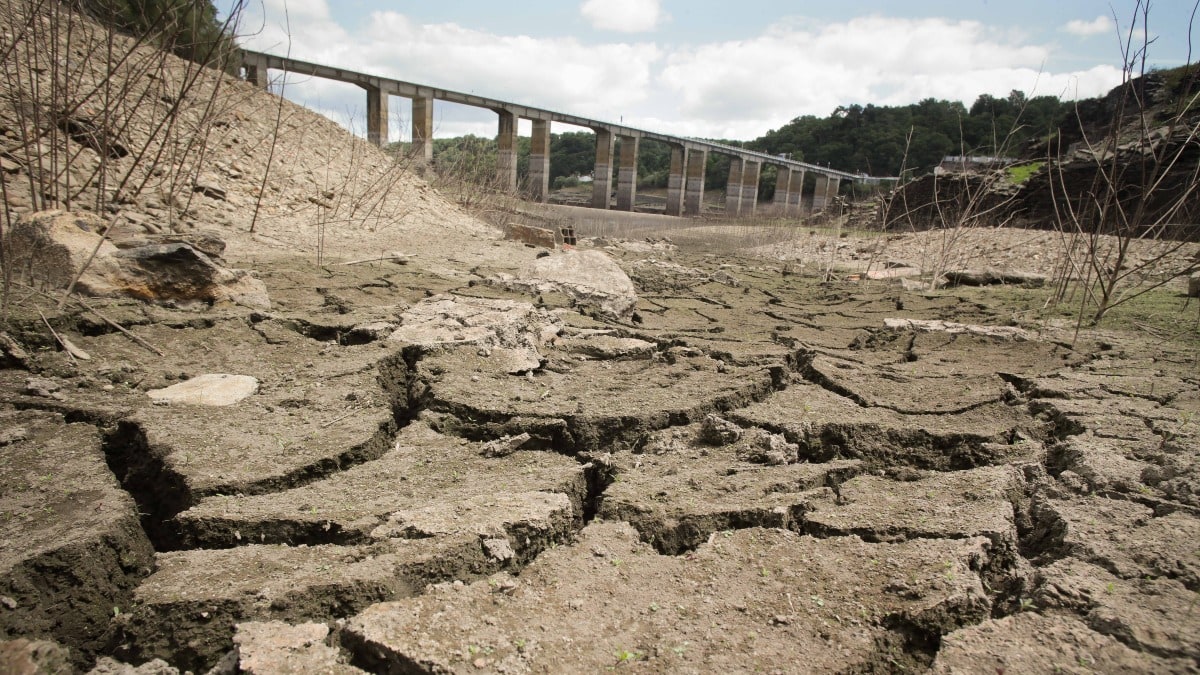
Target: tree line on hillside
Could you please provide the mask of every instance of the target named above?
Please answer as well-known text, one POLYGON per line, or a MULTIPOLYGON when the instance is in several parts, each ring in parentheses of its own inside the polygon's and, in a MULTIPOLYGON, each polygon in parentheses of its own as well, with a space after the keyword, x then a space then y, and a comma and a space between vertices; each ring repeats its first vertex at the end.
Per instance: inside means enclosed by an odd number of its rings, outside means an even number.
MULTIPOLYGON (((208 65, 212 64, 227 65, 224 57, 235 47, 232 33, 233 25, 218 19, 216 9, 211 0, 70 0, 66 4, 92 17, 111 28, 145 39, 182 57, 208 65)), ((230 15, 237 17, 244 2, 237 2, 230 15)))
MULTIPOLYGON (((983 94, 968 108, 959 102, 931 99, 904 106, 849 105, 838 108, 827 117, 802 116, 749 142, 713 139, 720 143, 846 171, 877 176, 921 175, 930 172, 945 156, 962 155, 1019 158, 1033 147, 1045 147, 1074 106, 1051 96, 1028 97, 1021 91, 1012 91, 1006 98, 983 94)), ((550 180, 553 187, 572 186, 576 177, 592 175, 595 159, 595 136, 587 131, 551 134, 550 180)), ((494 173, 496 140, 472 136, 434 140, 434 163, 437 170, 478 171, 483 175, 494 173)), ((666 188, 670 168, 670 148, 666 144, 642 140, 638 148, 638 188, 666 188)), ((730 158, 709 152, 706 180, 708 190, 726 187, 730 158)), ((528 175, 529 137, 518 138, 518 176, 521 181, 528 175)), ((774 192, 775 170, 765 165, 760 181, 760 198, 770 198, 774 192)), ((407 144, 393 144, 395 149, 403 149, 407 144)))

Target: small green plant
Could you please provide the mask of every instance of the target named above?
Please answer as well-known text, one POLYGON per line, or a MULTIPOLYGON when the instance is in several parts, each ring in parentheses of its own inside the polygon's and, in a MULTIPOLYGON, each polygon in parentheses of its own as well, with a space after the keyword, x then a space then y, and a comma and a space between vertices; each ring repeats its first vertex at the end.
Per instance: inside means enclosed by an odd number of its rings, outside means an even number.
POLYGON ((1035 604, 1033 600, 1029 598, 1021 598, 1020 600, 1019 607, 1020 611, 1031 611, 1035 608, 1035 604))
POLYGON ((618 665, 637 661, 642 659, 643 655, 638 652, 622 649, 617 651, 615 655, 617 660, 618 665))

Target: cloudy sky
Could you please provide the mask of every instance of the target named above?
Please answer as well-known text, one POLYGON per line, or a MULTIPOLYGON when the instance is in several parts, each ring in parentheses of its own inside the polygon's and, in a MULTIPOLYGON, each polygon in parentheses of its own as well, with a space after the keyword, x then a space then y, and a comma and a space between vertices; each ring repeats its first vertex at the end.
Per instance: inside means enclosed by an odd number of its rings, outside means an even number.
MULTIPOLYGON (((741 140, 753 139, 802 115, 826 116, 841 104, 897 105, 932 97, 972 103, 982 92, 1002 96, 1017 88, 1031 95, 1084 97, 1102 94, 1121 81, 1120 37, 1132 24, 1134 0, 868 0, 807 2, 780 0, 467 0, 247 0, 239 29, 244 47, 316 62, 678 135, 741 140)), ((1151 63, 1165 68, 1182 64, 1189 59, 1189 25, 1195 0, 1152 0, 1149 24, 1151 63)), ((361 134, 365 118, 365 95, 358 87, 292 75, 285 81, 285 95, 319 110, 361 134)), ((440 102, 435 103, 436 136, 496 135, 494 113, 440 102)), ((392 139, 407 138, 410 109, 407 99, 391 97, 392 139)), ((217 0, 218 9, 227 13, 236 0, 217 0)), ((556 124, 555 131, 576 130, 556 124)))

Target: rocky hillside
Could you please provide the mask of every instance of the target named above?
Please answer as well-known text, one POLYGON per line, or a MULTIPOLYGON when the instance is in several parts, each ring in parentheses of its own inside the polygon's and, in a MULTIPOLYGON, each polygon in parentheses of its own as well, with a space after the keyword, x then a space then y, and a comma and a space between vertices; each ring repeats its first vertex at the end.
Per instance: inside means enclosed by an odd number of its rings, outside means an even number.
POLYGON ((1117 87, 1103 98, 1080 101, 1074 113, 1060 127, 1056 135, 1030 146, 1023 161, 1027 169, 1000 169, 987 173, 929 176, 913 181, 897 192, 887 208, 886 226, 895 229, 966 225, 1012 224, 1108 234, 1129 234, 1178 239, 1200 240, 1200 231, 1195 224, 1200 216, 1200 107, 1196 99, 1200 78, 1195 67, 1152 73, 1117 87))
POLYGON ((439 196, 405 166, 321 116, 233 78, 103 30, 53 1, 0 0, 0 151, 6 226, 28 210, 59 208, 100 213, 116 222, 115 238, 153 233, 216 230, 229 241, 234 256, 252 241, 254 254, 347 251, 365 247, 413 246, 445 237, 491 238, 491 230, 439 196))

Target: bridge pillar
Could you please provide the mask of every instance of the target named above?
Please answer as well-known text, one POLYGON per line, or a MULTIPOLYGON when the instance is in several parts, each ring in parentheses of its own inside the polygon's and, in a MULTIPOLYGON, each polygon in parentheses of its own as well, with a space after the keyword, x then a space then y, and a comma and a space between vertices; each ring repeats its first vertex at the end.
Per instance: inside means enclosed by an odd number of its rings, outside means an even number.
POLYGON ((790 197, 791 181, 793 171, 790 167, 778 166, 776 173, 776 182, 774 195, 772 203, 777 214, 781 216, 787 216, 790 197))
POLYGON ((736 157, 731 157, 726 192, 725 210, 727 215, 735 216, 739 214, 740 210, 742 195, 742 180, 745 162, 744 158, 736 157))
POLYGON ((383 147, 388 141, 388 94, 380 88, 368 85, 361 85, 367 92, 367 136, 369 141, 379 147, 383 147))
POLYGON ((827 175, 818 173, 815 177, 815 186, 812 199, 811 208, 811 213, 814 214, 825 210, 826 206, 827 196, 830 178, 827 175))
MULTIPOLYGON (((836 200, 839 192, 840 182, 840 178, 836 177, 830 177, 827 182, 826 201, 825 209, 829 210, 835 207, 837 203, 836 200)), ((840 215, 839 211, 836 215, 840 215)))
POLYGON ((595 129, 596 139, 595 164, 593 179, 593 191, 592 208, 609 209, 612 180, 612 159, 615 141, 615 135, 607 129, 595 129))
POLYGON ((269 89, 269 84, 267 61, 265 56, 256 54, 252 55, 242 51, 242 66, 244 67, 246 75, 245 80, 260 88, 269 89))
POLYGON ((688 154, 685 147, 672 145, 671 150, 671 160, 668 178, 665 214, 672 216, 679 216, 683 215, 685 179, 685 170, 688 154))
POLYGON ((686 179, 684 213, 688 215, 700 216, 703 212, 703 200, 705 189, 705 182, 707 163, 707 150, 692 150, 687 154, 686 167, 686 179))
POLYGON ((516 114, 507 110, 497 110, 498 118, 497 155, 497 177, 499 189, 511 192, 515 191, 517 186, 517 178, 518 118, 516 114))
POLYGON ((818 174, 813 198, 812 211, 814 213, 826 210, 832 206, 837 195, 840 183, 840 178, 818 174))
POLYGON ((747 216, 753 216, 756 210, 759 178, 761 169, 761 161, 744 160, 742 176, 742 195, 739 210, 740 215, 747 216))
POLYGON ((412 147, 413 157, 419 161, 430 162, 433 157, 433 98, 415 97, 412 100, 412 147))
POLYGON ((794 215, 799 216, 803 215, 802 206, 802 194, 806 172, 802 169, 798 171, 792 170, 789 185, 788 212, 794 215))
POLYGON ((620 136, 620 145, 616 209, 633 212, 636 200, 637 166, 639 143, 639 137, 620 136))
POLYGON ((549 195, 551 124, 549 120, 540 120, 534 119, 532 123, 532 132, 529 161, 528 180, 529 191, 534 200, 545 203, 549 195))

